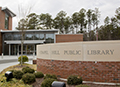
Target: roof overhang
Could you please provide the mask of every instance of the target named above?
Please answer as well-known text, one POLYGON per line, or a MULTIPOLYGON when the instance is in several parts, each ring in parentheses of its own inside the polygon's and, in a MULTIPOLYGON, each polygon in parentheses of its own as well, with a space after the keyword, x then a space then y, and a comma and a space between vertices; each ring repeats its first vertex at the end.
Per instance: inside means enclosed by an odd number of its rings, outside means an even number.
MULTIPOLYGON (((50 29, 44 30, 38 29, 40 30, 34 29, 30 30, 24 30, 24 32, 54 32, 58 33, 59 29, 50 29)), ((1 30, 0 32, 7 33, 11 33, 14 32, 12 33, 17 32, 23 32, 20 30, 1 30)))
POLYGON ((3 11, 9 15, 9 16, 13 17, 17 16, 15 14, 6 7, 1 9, 3 10, 1 11, 3 11))
MULTIPOLYGON (((26 44, 40 44, 41 43, 42 44, 46 41, 44 40, 24 40, 23 43, 26 44)), ((21 44, 21 40, 10 40, 8 41, 3 41, 7 44, 21 44)))

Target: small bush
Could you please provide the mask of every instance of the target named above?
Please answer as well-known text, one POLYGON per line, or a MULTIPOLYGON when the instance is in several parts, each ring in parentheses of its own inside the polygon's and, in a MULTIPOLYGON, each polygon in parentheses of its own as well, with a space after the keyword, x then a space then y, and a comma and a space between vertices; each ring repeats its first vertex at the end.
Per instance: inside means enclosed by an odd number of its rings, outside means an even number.
POLYGON ((55 81, 57 80, 50 78, 48 78, 46 79, 42 82, 41 87, 51 87, 51 86, 54 80, 55 81))
MULTIPOLYGON (((25 55, 23 55, 22 59, 22 63, 27 62, 28 62, 28 57, 25 55)), ((19 61, 21 65, 21 57, 22 56, 18 57, 18 63, 19 61)))
POLYGON ((35 77, 38 78, 43 78, 44 76, 45 75, 41 72, 38 72, 34 73, 35 77))
POLYGON ((82 84, 82 78, 80 76, 80 78, 77 76, 69 76, 67 79, 67 84, 72 85, 77 85, 82 84))
POLYGON ((29 84, 35 82, 35 78, 34 74, 27 73, 23 75, 22 78, 23 81, 26 85, 26 83, 29 84))
POLYGON ((23 67, 25 68, 22 68, 23 73, 34 73, 35 71, 35 70, 28 67, 23 67))
POLYGON ((77 87, 91 87, 87 85, 77 85, 79 86, 74 86, 77 87))
POLYGON ((13 77, 17 79, 21 79, 23 75, 23 72, 19 70, 14 70, 13 73, 13 77))
POLYGON ((8 70, 11 71, 12 73, 17 70, 8 70))
POLYGON ((46 74, 47 75, 43 78, 45 79, 49 78, 56 79, 57 81, 57 79, 56 75, 46 74))

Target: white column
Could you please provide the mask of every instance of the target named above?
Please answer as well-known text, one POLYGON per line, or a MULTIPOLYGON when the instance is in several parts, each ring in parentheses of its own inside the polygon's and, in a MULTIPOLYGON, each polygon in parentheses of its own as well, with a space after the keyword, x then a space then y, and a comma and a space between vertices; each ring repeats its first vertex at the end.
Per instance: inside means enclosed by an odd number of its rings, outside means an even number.
POLYGON ((17 55, 19 58, 19 43, 18 46, 18 50, 17 55))
POLYGON ((28 45, 26 43, 25 48, 26 46, 25 52, 26 50, 26 56, 27 54, 27 47, 28 45))
POLYGON ((9 56, 11 53, 11 45, 9 43, 9 56))
POLYGON ((35 45, 34 43, 33 54, 33 59, 35 59, 35 45))
POLYGON ((18 54, 19 52, 19 43, 18 45, 18 54))
POLYGON ((3 59, 3 52, 1 58, 3 59))
POLYGON ((35 43, 34 45, 34 54, 35 52, 35 43))

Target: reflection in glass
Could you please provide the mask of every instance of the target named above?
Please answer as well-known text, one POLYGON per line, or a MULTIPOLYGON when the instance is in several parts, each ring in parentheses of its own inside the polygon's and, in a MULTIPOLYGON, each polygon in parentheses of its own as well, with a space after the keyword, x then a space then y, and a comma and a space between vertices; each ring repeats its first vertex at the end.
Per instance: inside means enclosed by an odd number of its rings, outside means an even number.
POLYGON ((19 34, 13 34, 13 40, 21 40, 21 35, 19 34))
POLYGON ((33 36, 35 35, 31 34, 25 34, 25 40, 33 40, 33 36))
POLYGON ((10 34, 6 33, 4 36, 4 40, 12 40, 12 34, 10 34))
POLYGON ((54 43, 54 34, 46 34, 46 43, 54 43))
POLYGON ((39 40, 40 38, 40 34, 35 34, 34 36, 34 40, 39 40))
POLYGON ((9 25, 9 17, 6 13, 5 15, 5 29, 8 29, 9 25))
POLYGON ((40 40, 44 40, 44 34, 40 34, 40 40))

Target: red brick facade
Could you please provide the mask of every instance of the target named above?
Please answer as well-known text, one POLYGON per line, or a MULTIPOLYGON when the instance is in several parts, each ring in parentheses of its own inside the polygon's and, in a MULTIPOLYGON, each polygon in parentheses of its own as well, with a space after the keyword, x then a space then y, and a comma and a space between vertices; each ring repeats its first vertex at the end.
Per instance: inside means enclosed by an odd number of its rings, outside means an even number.
POLYGON ((74 42, 83 41, 83 34, 62 34, 64 35, 59 34, 61 35, 56 35, 56 43, 67 42, 74 42))
POLYGON ((0 56, 2 52, 2 36, 0 31, 0 56))
POLYGON ((12 17, 9 16, 9 24, 8 29, 5 29, 5 13, 6 12, 2 11, 2 7, 0 7, 0 30, 12 30, 12 17))
POLYGON ((82 77, 84 81, 102 82, 120 83, 120 62, 102 62, 86 61, 69 61, 53 60, 46 60, 37 58, 37 71, 40 71, 46 74, 47 73, 51 74, 55 74, 59 77, 63 78, 67 78, 70 75, 78 75, 82 77))

